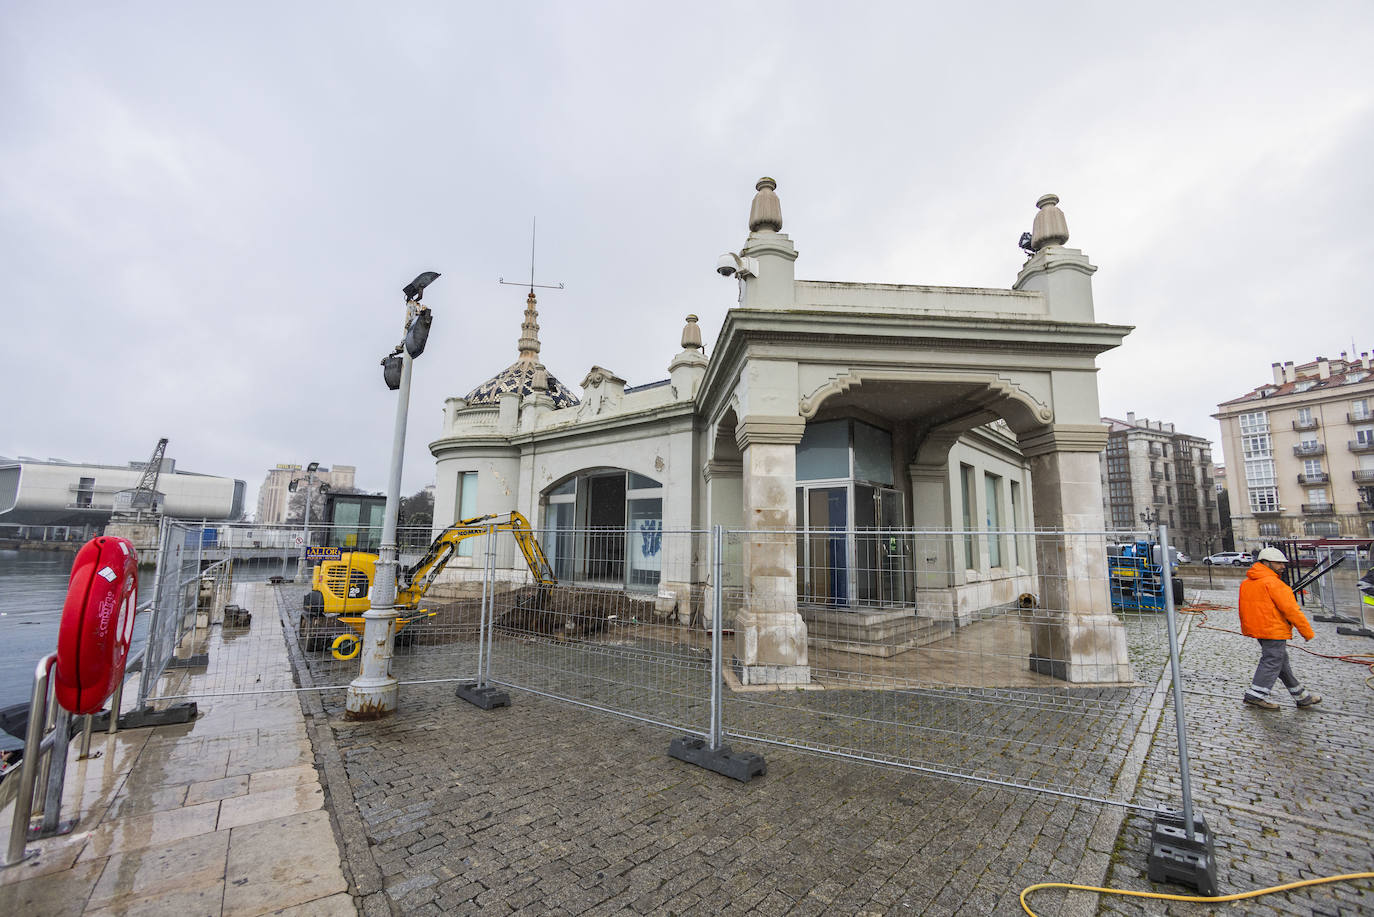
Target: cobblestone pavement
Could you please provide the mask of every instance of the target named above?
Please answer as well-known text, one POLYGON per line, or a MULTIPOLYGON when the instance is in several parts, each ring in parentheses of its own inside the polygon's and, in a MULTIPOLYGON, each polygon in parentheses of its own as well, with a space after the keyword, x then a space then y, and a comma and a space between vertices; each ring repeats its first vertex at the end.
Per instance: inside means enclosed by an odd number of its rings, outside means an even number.
MULTIPOLYGON (((1103 882, 1130 888, 1150 889, 1145 877, 1149 819, 1095 804, 876 767, 736 740, 735 747, 765 754, 769 773, 743 786, 665 756, 671 731, 613 718, 564 702, 513 691, 514 707, 484 712, 455 699, 451 684, 406 686, 398 716, 378 724, 346 724, 337 691, 324 697, 346 783, 387 895, 398 913, 719 913, 1017 914, 1019 889, 1040 881, 1103 882)), ((1194 796, 1215 832, 1224 892, 1320 874, 1371 869, 1369 706, 1359 667, 1294 654, 1298 673, 1329 698, 1320 711, 1259 713, 1237 703, 1256 658, 1254 641, 1197 627, 1192 621, 1183 660, 1194 767, 1194 796), (1245 766, 1268 752, 1272 763, 1245 766)), ((901 740, 901 757, 935 765, 954 761, 965 771, 1126 794, 1138 805, 1180 799, 1171 708, 1155 721, 1145 707, 1162 696, 1153 680, 1168 659, 1161 616, 1129 622, 1132 658, 1144 687, 1063 694, 1037 712, 1033 693, 989 699, 934 693, 907 711, 886 700, 883 716, 910 715, 918 727, 908 734, 863 736, 869 746, 901 740), (1144 725, 1133 752, 1146 758, 1143 777, 1135 784, 1131 742, 1144 725)), ((822 746, 843 749, 846 706, 867 692, 830 691, 775 695, 727 710, 728 724, 753 716, 756 736, 781 728, 809 730, 822 746)), ((569 664, 564 647, 530 641, 500 649, 497 662, 542 687, 583 702, 605 688, 605 672, 593 655, 569 664)), ((705 724, 695 687, 700 659, 675 666, 656 647, 643 655, 664 690, 636 695, 632 709, 668 723, 705 724)), ((1351 914, 1372 906, 1367 892, 1343 885, 1245 904, 1234 913, 1351 914)), ((1207 913, 1205 907, 1047 891, 1034 898, 1038 913, 1207 913)), ((470 647, 426 647, 397 659, 398 676, 416 679, 476 671, 470 647)), ((1319 624, 1324 652, 1369 650, 1319 624)), ((335 683, 327 657, 309 662, 320 683, 335 683)), ((1235 627, 1232 611, 1211 613, 1213 623, 1235 627)), ((1203 597, 1233 604, 1229 588, 1203 597)))
MULTIPOLYGON (((1194 800, 1214 834, 1221 892, 1231 893, 1325 875, 1374 870, 1374 692, 1363 684, 1370 671, 1364 667, 1311 656, 1295 648, 1302 645, 1322 654, 1374 653, 1374 639, 1338 635, 1334 624, 1314 623, 1318 639, 1307 645, 1298 637, 1290 647, 1290 658, 1298 678, 1325 698, 1319 707, 1298 711, 1284 695, 1280 711, 1265 712, 1241 705, 1240 698, 1258 660, 1258 644, 1252 639, 1203 627, 1193 619, 1181 661, 1194 800)), ((1269 915, 1341 915, 1374 913, 1374 883, 1364 882, 1320 887, 1246 901, 1234 913, 1269 915)), ((1122 840, 1105 884, 1146 891, 1147 847, 1137 841, 1150 830, 1147 818, 1131 814, 1123 825, 1122 840)), ((1181 799, 1176 771, 1159 766, 1175 737, 1172 705, 1161 720, 1140 784, 1141 795, 1181 799)), ((1108 897, 1100 905, 1099 914, 1208 914, 1204 906, 1108 897)), ((1229 606, 1224 610, 1207 612, 1209 626, 1238 630, 1234 590, 1221 588, 1201 594, 1204 601, 1229 606)))

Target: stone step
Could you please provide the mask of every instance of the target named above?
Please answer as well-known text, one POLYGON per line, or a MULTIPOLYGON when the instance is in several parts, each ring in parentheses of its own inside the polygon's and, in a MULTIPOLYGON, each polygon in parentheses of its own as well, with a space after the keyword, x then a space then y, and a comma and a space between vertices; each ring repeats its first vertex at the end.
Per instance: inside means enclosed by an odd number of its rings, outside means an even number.
POLYGON ((953 624, 947 620, 938 621, 915 613, 912 609, 857 609, 853 611, 802 606, 798 609, 808 628, 808 640, 817 646, 867 655, 889 657, 947 637, 953 632, 953 624))

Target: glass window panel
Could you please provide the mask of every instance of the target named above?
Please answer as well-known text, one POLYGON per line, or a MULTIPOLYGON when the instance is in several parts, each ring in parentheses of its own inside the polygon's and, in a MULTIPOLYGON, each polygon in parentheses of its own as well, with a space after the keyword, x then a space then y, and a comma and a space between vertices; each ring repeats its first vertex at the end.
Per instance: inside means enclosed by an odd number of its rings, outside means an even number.
POLYGON ((554 531, 545 546, 549 553, 548 558, 557 578, 565 582, 573 579, 574 567, 575 536, 573 531, 575 511, 575 505, 569 502, 549 504, 546 516, 546 526, 554 531))
MULTIPOLYGON (((986 527, 989 532, 995 532, 1000 531, 1002 527, 1000 515, 1000 491, 1001 477, 985 473, 985 491, 986 527)), ((988 539, 989 557, 990 567, 1002 567, 1001 538, 995 535, 990 535, 988 539)))
MULTIPOLYGON (((458 477, 459 492, 457 496, 458 510, 458 521, 478 516, 477 505, 477 472, 463 472, 458 477)), ((459 542, 457 549, 457 555, 461 557, 472 557, 474 552, 476 538, 469 538, 459 542)))
POLYGON ((650 478, 630 471, 628 487, 633 490, 638 489, 661 489, 663 484, 650 478))
POLYGON ((888 432, 861 422, 856 421, 854 425, 854 441, 855 475, 856 480, 863 480, 890 485, 894 484, 891 436, 888 432))
POLYGON ((628 501, 629 531, 627 535, 627 551, 629 572, 628 586, 657 587, 659 582, 663 547, 662 520, 662 498, 634 499, 628 501))
POLYGON ((549 491, 549 496, 566 495, 571 495, 575 493, 576 479, 573 477, 549 491))
POLYGON ((796 449, 796 477, 798 481, 838 478, 848 478, 850 473, 849 463, 848 420, 839 420, 822 423, 807 424, 802 439, 796 449))

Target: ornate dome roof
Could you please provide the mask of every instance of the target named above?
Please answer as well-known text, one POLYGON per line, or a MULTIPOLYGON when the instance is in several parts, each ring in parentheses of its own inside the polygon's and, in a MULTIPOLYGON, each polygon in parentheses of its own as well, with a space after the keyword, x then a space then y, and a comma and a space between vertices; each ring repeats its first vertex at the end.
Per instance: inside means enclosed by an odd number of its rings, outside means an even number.
POLYGON ((519 358, 515 363, 471 391, 465 398, 469 405, 489 405, 499 403, 500 394, 511 392, 524 396, 534 390, 536 381, 541 383, 547 380, 547 394, 552 398, 555 409, 578 405, 579 399, 537 360, 540 344, 538 337, 537 303, 533 288, 528 294, 521 336, 518 342, 519 358), (536 374, 545 378, 536 380, 536 374))
MULTIPOLYGON (((465 398, 469 405, 497 404, 502 393, 513 392, 523 396, 532 392, 535 372, 544 368, 542 364, 522 358, 470 392, 465 398)), ((562 408, 579 404, 579 399, 555 377, 545 371, 548 387, 548 395, 552 398, 555 408, 562 408)))

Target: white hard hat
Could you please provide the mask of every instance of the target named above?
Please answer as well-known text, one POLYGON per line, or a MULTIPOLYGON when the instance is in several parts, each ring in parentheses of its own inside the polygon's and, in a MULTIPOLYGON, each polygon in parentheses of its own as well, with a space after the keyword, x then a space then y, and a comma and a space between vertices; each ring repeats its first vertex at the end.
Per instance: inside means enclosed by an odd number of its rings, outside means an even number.
POLYGON ((1257 557, 1257 561, 1265 561, 1282 563, 1287 564, 1288 560, 1281 550, 1273 547, 1266 547, 1260 551, 1257 557))

